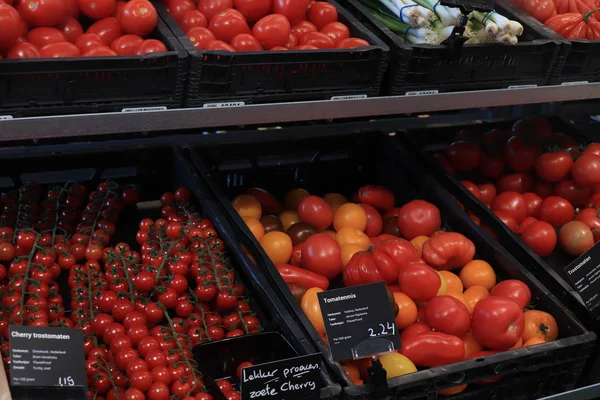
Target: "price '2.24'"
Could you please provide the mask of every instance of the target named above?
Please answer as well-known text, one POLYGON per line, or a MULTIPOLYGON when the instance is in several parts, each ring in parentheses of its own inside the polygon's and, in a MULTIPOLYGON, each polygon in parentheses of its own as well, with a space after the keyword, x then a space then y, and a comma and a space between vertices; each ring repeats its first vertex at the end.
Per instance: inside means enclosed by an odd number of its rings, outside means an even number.
POLYGON ((390 335, 394 335, 396 332, 396 327, 394 323, 388 322, 385 325, 380 323, 378 327, 379 328, 372 329, 374 328, 368 328, 370 338, 371 337, 376 337, 390 335))

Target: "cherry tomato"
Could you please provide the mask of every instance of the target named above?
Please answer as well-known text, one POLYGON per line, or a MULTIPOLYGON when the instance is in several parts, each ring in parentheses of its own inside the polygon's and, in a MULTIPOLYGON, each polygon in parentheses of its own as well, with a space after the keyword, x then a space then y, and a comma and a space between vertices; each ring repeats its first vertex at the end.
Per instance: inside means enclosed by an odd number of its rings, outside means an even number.
POLYGON ((112 16, 114 12, 116 3, 115 0, 78 0, 79 7, 81 12, 88 17, 93 20, 100 20, 104 18, 112 16))
POLYGON ((528 173, 514 173, 516 174, 505 175, 501 176, 496 183, 497 189, 499 193, 510 191, 511 192, 516 192, 520 193, 531 192, 533 189, 533 180, 532 176, 528 173))
POLYGON ((369 42, 363 39, 357 38, 348 38, 342 40, 338 43, 336 47, 339 48, 347 49, 361 47, 366 47, 370 46, 369 42))
POLYGON ((81 52, 78 47, 74 44, 67 42, 61 42, 57 43, 50 44, 42 48, 40 54, 42 58, 52 58, 75 57, 80 56, 81 52))
POLYGON ((553 183, 566 179, 570 172, 573 164, 573 158, 568 152, 563 151, 559 152, 549 152, 541 154, 536 160, 535 165, 535 170, 537 175, 546 182, 553 183))
POLYGON ((207 48, 212 42, 216 40, 214 33, 208 29, 200 27, 196 27, 191 29, 187 34, 188 37, 196 49, 201 50, 209 49, 207 48))
POLYGON ((27 0, 21 2, 18 7, 19 13, 25 22, 34 27, 52 27, 62 24, 66 19, 68 15, 67 12, 66 3, 62 0, 27 0))
POLYGON ((270 49, 276 46, 284 46, 288 41, 291 31, 291 27, 289 22, 283 15, 275 14, 271 14, 259 20, 254 26, 251 33, 259 40, 265 49, 270 49))
POLYGON ((335 48, 335 43, 331 37, 323 33, 319 32, 307 32, 303 37, 301 43, 303 45, 309 45, 314 46, 320 49, 324 49, 335 48))
POLYGON ((249 24, 253 24, 271 13, 273 8, 273 0, 233 0, 233 8, 241 12, 244 17, 249 24))
POLYGON ((166 6, 167 10, 173 17, 178 23, 188 11, 196 9, 195 3, 190 0, 166 0, 166 6))
POLYGON ((505 212, 513 218, 514 218, 518 225, 527 215, 527 204, 524 197, 520 193, 514 192, 505 192, 497 195, 492 202, 490 209, 494 212, 501 211, 505 212))
POLYGON ((479 184, 479 188, 481 199, 481 200, 484 204, 491 205, 491 203, 497 194, 497 192, 496 188, 493 184, 489 183, 485 183, 480 185, 479 184))
POLYGON ((155 8, 148 0, 132 0, 125 5, 121 11, 119 19, 122 29, 124 33, 133 34, 144 37, 150 34, 156 27, 158 16, 155 8))
POLYGON ((83 57, 106 57, 117 56, 117 53, 108 47, 106 46, 98 46, 93 48, 82 54, 83 57))
POLYGON ((470 192, 479 200, 481 200, 481 193, 479 187, 472 182, 470 181, 463 180, 461 182, 466 189, 470 192))
POLYGON ((318 48, 312 45, 299 45, 294 47, 290 50, 319 50, 318 48))
MULTIPOLYGON (((209 28, 215 35, 218 40, 228 43, 237 35, 241 33, 250 33, 250 29, 246 21, 243 16, 238 10, 228 9, 218 13, 211 18, 209 24, 209 28)), ((287 34, 286 39, 287 41, 287 34)))
POLYGON ((49 44, 64 42, 68 42, 66 35, 61 31, 55 28, 42 27, 36 28, 30 31, 26 37, 27 41, 40 49, 49 44))
POLYGON ((510 298, 494 296, 488 296, 478 301, 473 310, 471 327, 474 338, 483 346, 493 350, 505 350, 509 349, 515 345, 521 337, 524 331, 524 317, 522 309, 517 302, 510 298))
POLYGON ((70 16, 60 27, 61 31, 62 31, 69 42, 75 43, 78 37, 84 33, 83 29, 80 23, 74 18, 70 16))
POLYGON ((317 32, 318 30, 316 26, 312 23, 308 21, 303 20, 293 26, 291 32, 295 35, 299 42, 305 34, 309 32, 317 32))
POLYGON ((554 190, 554 194, 559 197, 565 198, 567 200, 575 207, 580 207, 585 205, 591 196, 592 190, 589 188, 585 188, 577 186, 572 180, 564 180, 555 185, 554 190))
POLYGON ((141 37, 136 35, 128 34, 130 35, 124 35, 113 41, 111 45, 111 49, 120 56, 129 56, 136 55, 138 50, 143 42, 145 40, 141 37))
POLYGON ((320 30, 326 25, 333 22, 337 22, 338 18, 338 13, 336 8, 331 4, 326 2, 320 1, 316 1, 310 5, 307 14, 307 19, 312 23, 320 30))
POLYGON ((523 193, 523 197, 527 205, 527 217, 533 217, 538 218, 540 213, 542 202, 543 200, 536 194, 531 192, 523 193))
POLYGON ((146 39, 140 46, 137 52, 137 55, 143 55, 151 53, 162 53, 167 52, 167 48, 161 41, 154 39, 146 39))
POLYGON ((543 200, 540 212, 540 220, 548 222, 555 227, 559 227, 574 219, 575 215, 574 208, 568 200, 555 196, 549 196, 543 200))
POLYGON ((514 217, 512 212, 503 211, 501 210, 496 210, 498 211, 493 211, 497 218, 502 222, 510 229, 515 232, 516 232, 519 224, 514 217))
POLYGON ((331 37, 334 41, 337 46, 341 41, 350 37, 350 32, 348 28, 345 24, 335 21, 337 22, 331 22, 322 27, 320 31, 325 34, 331 37))
POLYGON ((263 49, 261 44, 253 35, 247 34, 242 33, 235 36, 232 40, 230 44, 236 51, 262 51, 263 49))
POLYGON ((23 42, 15 45, 10 51, 7 55, 7 59, 19 59, 40 58, 40 52, 38 48, 32 44, 27 42, 23 42))
POLYGON ((122 35, 121 27, 117 19, 113 17, 107 17, 96 22, 89 27, 86 33, 94 33, 98 35, 102 40, 106 46, 110 46, 112 42, 122 35))
POLYGON ((188 33, 192 28, 199 27, 207 28, 208 24, 207 18, 200 11, 196 10, 189 10, 184 14, 179 23, 179 24, 185 33, 188 33))
POLYGON ((213 16, 225 10, 234 8, 233 0, 200 0, 198 3, 198 10, 204 14, 209 22, 213 16))
POLYGON ((207 50, 224 51, 235 52, 234 48, 228 44, 220 40, 213 40, 209 45, 207 49, 207 50))
MULTIPOLYGON (((274 46, 274 48, 280 48, 282 47, 286 49, 286 50, 292 48, 296 47, 298 44, 298 40, 294 34, 292 33, 291 32, 285 45, 286 46, 274 46)), ((272 50, 273 50, 273 48, 269 49, 272 50)))

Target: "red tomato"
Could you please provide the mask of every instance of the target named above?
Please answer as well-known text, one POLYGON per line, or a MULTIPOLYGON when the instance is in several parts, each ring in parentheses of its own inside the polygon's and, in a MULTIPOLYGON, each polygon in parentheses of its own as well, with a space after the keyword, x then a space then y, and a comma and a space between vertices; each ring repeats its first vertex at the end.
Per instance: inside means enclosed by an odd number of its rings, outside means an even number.
POLYGON ((594 243, 600 241, 600 211, 596 208, 585 208, 579 212, 575 218, 576 221, 582 222, 592 229, 593 234, 594 238, 594 243))
POLYGON ((470 240, 460 233, 455 232, 437 231, 422 245, 422 258, 427 264, 439 271, 445 270, 449 270, 464 266, 473 259, 475 252, 475 246, 470 240))
POLYGON ((104 43, 98 34, 85 33, 77 39, 75 43, 82 52, 83 53, 95 47, 104 45, 104 43))
POLYGON ((207 49, 208 50, 220 51, 224 51, 235 52, 235 49, 226 43, 220 40, 213 40, 209 45, 207 49))
POLYGON ((151 53, 162 53, 167 52, 167 48, 161 41, 154 39, 146 39, 140 46, 137 52, 137 55, 143 55, 151 53))
POLYGON ((276 46, 285 46, 288 40, 291 32, 291 27, 287 19, 283 15, 275 14, 271 14, 259 20, 252 29, 252 33, 261 43, 266 50, 276 46))
POLYGON ((303 37, 301 41, 302 45, 311 45, 316 47, 320 49, 326 49, 335 48, 335 43, 331 37, 323 33, 319 32, 307 32, 303 37))
POLYGON ((338 13, 336 8, 331 4, 326 2, 320 1, 316 1, 309 6, 307 14, 307 19, 311 22, 320 30, 326 25, 333 22, 337 22, 338 18, 338 13))
POLYGON ((216 38, 212 32, 208 28, 193 28, 187 33, 188 37, 196 49, 201 50, 209 49, 207 48, 212 42, 216 40, 216 38))
POLYGON ((425 309, 425 313, 427 322, 434 330, 459 337, 463 337, 470 331, 471 319, 470 313, 466 306, 459 300, 451 296, 444 295, 433 297, 428 303, 425 309))
POLYGON ((431 367, 444 365, 462 361, 465 353, 465 349, 463 341, 459 337, 438 332, 423 332, 417 335, 408 336, 402 343, 401 353, 413 362, 416 366, 431 367))
POLYGON ((430 236, 441 228, 441 217, 439 209, 434 205, 422 200, 413 200, 403 206, 399 209, 398 216, 397 225, 400 232, 405 239, 410 240, 418 236, 430 236))
POLYGON ((340 22, 331 22, 322 27, 320 31, 325 34, 331 37, 334 41, 337 46, 341 41, 350 37, 350 32, 347 26, 340 22))
POLYGON ((358 198, 359 202, 371 205, 382 212, 387 212, 393 209, 395 205, 395 197, 392 191, 384 186, 374 185, 365 185, 358 189, 358 198))
POLYGON ((494 287, 490 293, 490 296, 494 296, 503 297, 509 298, 513 300, 518 304, 521 309, 523 309, 528 306, 531 300, 531 292, 527 285, 520 280, 510 279, 511 280, 506 280, 499 283, 494 287))
POLYGON ((498 129, 491 129, 483 134, 482 144, 482 148, 486 155, 495 156, 503 155, 503 150, 508 140, 512 135, 509 131, 498 129))
POLYGON ((298 45, 291 49, 294 50, 319 50, 318 48, 312 45, 298 45))
POLYGON ((485 183, 480 185, 479 184, 479 188, 481 199, 481 201, 485 204, 490 205, 497 193, 496 188, 493 184, 489 183, 485 183))
POLYGON ((198 27, 207 28, 208 24, 208 20, 200 11, 196 10, 188 10, 183 16, 179 23, 180 26, 186 34, 188 32, 193 28, 198 27))
POLYGON ((541 205, 543 200, 536 194, 531 192, 523 193, 523 196, 527 205, 527 217, 533 217, 538 218, 541 209, 541 205))
POLYGON ((167 0, 166 5, 167 10, 175 20, 179 23, 186 13, 192 10, 197 9, 195 3, 190 0, 167 0))
POLYGON ((118 19, 120 18, 121 12, 124 7, 127 3, 125 1, 117 0, 115 4, 115 9, 112 16, 118 19))
POLYGON ((463 180, 461 182, 466 189, 470 192, 479 200, 481 200, 481 193, 479 187, 473 183, 469 181, 463 180))
POLYGON ((39 48, 41 48, 49 44, 55 43, 64 42, 68 41, 66 35, 61 31, 55 28, 43 27, 33 29, 29 32, 26 38, 28 42, 39 48))
POLYGON ((122 35, 121 27, 117 19, 113 17, 108 17, 103 19, 96 22, 89 27, 86 33, 95 33, 101 38, 105 45, 110 46, 112 42, 122 35))
POLYGON ((15 45, 10 51, 7 55, 7 59, 21 59, 40 58, 40 52, 38 48, 32 44, 27 42, 23 42, 15 45))
MULTIPOLYGON (((271 47, 270 51, 288 51, 289 49, 285 47, 281 46, 276 46, 272 48, 271 47)), ((290 36, 292 35, 291 33, 290 36)))
POLYGON ((490 207, 493 212, 501 211, 505 212, 513 218, 514 218, 518 225, 527 215, 527 204, 522 194, 515 192, 505 192, 497 195, 494 199, 490 207))
POLYGON ((262 51, 263 48, 259 41, 253 36, 249 34, 242 33, 235 36, 232 40, 230 44, 235 50, 239 52, 252 51, 262 51))
POLYGON ((116 4, 116 0, 78 0, 79 8, 82 13, 86 16, 93 20, 99 20, 108 17, 112 16, 114 12, 116 4))
POLYGON ((473 310, 472 316, 471 327, 474 338, 483 346, 493 350, 506 350, 511 348, 518 342, 522 335, 524 330, 524 317, 523 312, 518 303, 510 298, 494 296, 488 296, 477 302, 473 310))
POLYGON ((61 42, 57 43, 50 44, 42 48, 40 54, 42 58, 52 58, 75 57, 80 56, 81 52, 78 47, 74 44, 67 42, 61 42))
POLYGON ((124 35, 112 42, 111 49, 115 52, 120 56, 131 56, 136 55, 139 48, 144 41, 144 39, 139 36, 129 34, 131 35, 124 35))
POLYGON ((148 0, 131 0, 122 8, 119 20, 124 33, 133 34, 144 37, 150 34, 156 27, 158 16, 155 8, 148 0))
POLYGON ((342 272, 341 250, 337 241, 327 234, 321 233, 310 236, 303 244, 302 249, 302 267, 320 274, 330 279, 334 278, 342 272))
POLYGON ((198 10, 204 14, 209 22, 213 16, 225 10, 234 8, 233 0, 199 0, 198 5, 198 10))
POLYGON ((555 196, 549 196, 543 200, 540 212, 540 220, 548 222, 555 227, 559 227, 574 219, 575 215, 575 212, 573 207, 568 200, 555 196))
POLYGON ((300 41, 305 34, 309 32, 317 32, 318 30, 316 26, 310 22, 303 20, 298 23, 292 27, 292 32, 296 37, 299 41, 300 41))
POLYGON ((580 256, 588 250, 594 245, 594 237, 591 229, 584 223, 580 221, 570 221, 561 227, 559 234, 559 241, 564 251, 573 256, 580 256))
POLYGON ((82 54, 82 56, 87 57, 100 57, 117 56, 117 53, 108 47, 106 46, 98 46, 93 48, 82 54))
POLYGON ((490 156, 483 153, 482 160, 480 166, 480 171, 483 177, 489 179, 495 179, 499 177, 504 172, 505 166, 504 155, 490 156))
POLYGON ((287 18, 291 26, 295 25, 301 21, 306 19, 306 14, 310 1, 311 0, 274 0, 273 9, 274 13, 283 15, 287 18))
POLYGON ((4 52, 9 50, 14 46, 21 35, 21 29, 23 22, 18 12, 11 6, 0 2, 0 52, 4 52))
POLYGON ((587 154, 589 155, 582 156, 575 161, 572 168, 572 179, 577 186, 591 188, 600 184, 600 156, 592 154, 587 154))
POLYGON ((363 39, 357 38, 349 38, 341 40, 336 47, 339 48, 344 49, 348 49, 360 47, 366 47, 370 46, 369 42, 363 39))
POLYGON ((62 0, 26 0, 19 3, 18 10, 23 20, 33 27, 51 27, 59 25, 65 21, 68 16, 67 12, 66 3, 62 0))
POLYGON ((536 174, 543 180, 550 183, 553 183, 561 181, 567 178, 571 171, 571 168, 573 164, 573 159, 569 153, 564 151, 562 152, 549 152, 541 154, 536 160, 535 167, 536 174))
POLYGON ((233 0, 233 8, 241 12, 244 17, 249 24, 253 24, 271 13, 273 8, 273 0, 233 0))
POLYGON ((507 164, 517 172, 526 172, 534 168, 535 161, 540 153, 540 149, 536 145, 528 144, 522 136, 513 136, 508 141, 505 147, 505 159, 507 164))
POLYGON ((556 243, 556 231, 552 225, 544 221, 538 221, 530 225, 524 229, 521 238, 531 249, 534 253, 541 257, 546 257, 553 253, 556 243))
POLYGON ((415 301, 426 302, 437 296, 441 283, 440 275, 432 268, 426 264, 421 262, 411 262, 406 264, 401 268, 398 280, 398 284, 401 291, 415 301))
POLYGON ((534 184, 534 192, 538 195, 543 199, 553 194, 553 188, 551 184, 545 182, 539 181, 534 184))
POLYGON ((480 147, 477 145, 469 142, 461 141, 453 142, 446 150, 446 157, 457 172, 466 172, 473 171, 479 168, 482 157, 482 153, 480 147))
POLYGON ((521 193, 530 192, 533 190, 533 180, 532 176, 528 173, 516 173, 514 174, 501 176, 496 183, 497 189, 499 193, 508 191, 521 193))
POLYGON ((539 221, 537 218, 533 217, 526 217, 519 225, 516 231, 517 233, 522 234, 527 227, 539 221))
POLYGON ((380 213, 372 206, 368 204, 361 203, 360 206, 364 209, 367 214, 367 226, 364 232, 369 237, 375 237, 381 234, 383 229, 383 220, 380 213))
POLYGON ((547 120, 543 117, 539 116, 529 116, 521 119, 514 123, 512 130, 516 135, 534 136, 536 139, 543 140, 541 141, 551 139, 553 131, 551 126, 547 120))
POLYGON ((559 197, 565 198, 575 207, 580 207, 585 205, 590 197, 592 192, 591 188, 583 188, 575 185, 572 180, 565 180, 558 183, 554 188, 554 194, 559 197))
MULTIPOLYGON (((296 47, 298 44, 298 40, 294 34, 292 33, 291 32, 285 45, 285 49, 288 49, 296 47)), ((280 47, 284 47, 282 46, 275 46, 276 48, 280 47)), ((271 50, 273 49, 272 47, 271 50)))
MULTIPOLYGON (((231 9, 227 9, 218 13, 210 19, 209 28, 215 35, 217 39, 229 43, 237 35, 241 33, 250 33, 250 29, 242 14, 235 10, 231 9)), ((287 34, 286 39, 287 41, 287 34)))
POLYGON ((75 43, 78 37, 82 35, 84 31, 80 23, 75 18, 71 17, 67 21, 60 26, 60 28, 66 37, 71 43, 75 43))
POLYGON ((325 200, 317 196, 306 196, 301 199, 297 209, 299 221, 313 226, 320 231, 327 229, 332 224, 334 215, 332 208, 325 200))

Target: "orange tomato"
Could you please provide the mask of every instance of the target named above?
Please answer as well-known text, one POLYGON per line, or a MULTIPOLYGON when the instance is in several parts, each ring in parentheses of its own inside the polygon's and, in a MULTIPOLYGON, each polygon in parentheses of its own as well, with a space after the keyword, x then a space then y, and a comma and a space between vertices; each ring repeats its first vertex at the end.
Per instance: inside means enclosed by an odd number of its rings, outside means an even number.
POLYGON ((462 339, 464 344, 465 350, 465 354, 464 358, 466 359, 473 355, 474 354, 483 351, 483 346, 475 340, 471 333, 467 333, 462 339))
POLYGON ((477 285, 469 288, 463 293, 464 298, 469 305, 470 310, 473 310, 474 306, 482 299, 490 295, 488 289, 482 286, 477 285))
POLYGON ((260 241, 261 245, 271 260, 275 264, 284 264, 288 262, 291 256, 293 247, 291 239, 288 235, 282 232, 273 231, 264 235, 260 241))
POLYGON ((302 309, 319 334, 324 336, 325 332, 325 327, 318 300, 317 293, 322 292, 324 290, 314 287, 316 288, 309 288, 305 293, 302 298, 300 303, 302 309))
POLYGON ((463 284, 460 278, 455 274, 449 271, 439 271, 440 275, 446 279, 447 285, 447 294, 454 293, 458 293, 462 294, 464 289, 463 284))
POLYGON ((448 396, 458 394, 462 392, 467 388, 468 384, 464 384, 452 387, 438 391, 438 394, 445 396, 448 396))
POLYGON ((279 216, 279 218, 283 226, 284 231, 286 231, 293 225, 299 222, 299 217, 296 211, 290 211, 289 210, 282 212, 279 216))
POLYGON ((418 236, 409 241, 417 250, 420 258, 422 255, 422 250, 423 244, 430 238, 426 236, 418 236))
POLYGON ((467 308, 471 314, 473 311, 470 304, 468 303, 464 294, 462 293, 452 292, 448 292, 447 295, 455 298, 462 302, 467 308))
POLYGON ((334 222, 333 220, 334 229, 337 231, 344 227, 351 227, 364 232, 367 225, 367 215, 363 208, 357 204, 351 203, 347 203, 340 206, 334 215, 334 222))
POLYGON ((351 363, 345 363, 347 364, 342 364, 343 367, 348 376, 353 384, 357 385, 362 384, 362 381, 360 377, 360 372, 358 368, 355 364, 351 363))
POLYGON ((518 342, 512 347, 508 350, 512 350, 517 349, 523 347, 523 341, 521 337, 518 342))
POLYGON ((262 224, 258 219, 251 217, 243 217, 243 219, 250 230, 257 240, 260 241, 263 236, 264 236, 265 232, 264 226, 262 224))
POLYGON ((398 328, 399 329, 403 329, 412 324, 416 322, 418 313, 416 304, 412 299, 405 294, 401 292, 394 292, 393 294, 394 300, 398 306, 399 311, 395 319, 395 322, 398 328))
POLYGON ((531 338, 523 343, 523 347, 532 346, 534 345, 546 343, 547 342, 542 339, 538 338, 531 338))
POLYGON ((490 264, 482 260, 473 260, 463 267, 460 272, 460 278, 465 288, 469 288, 476 285, 485 287, 489 291, 496 285, 496 276, 494 271, 490 264))
POLYGON ((546 312, 538 310, 529 310, 524 313, 525 323, 525 328, 522 337, 523 341, 526 342, 533 338, 537 338, 546 341, 546 342, 556 340, 559 333, 557 324, 555 318, 550 314, 546 312))
POLYGON ((342 265, 345 267, 348 262, 352 257, 355 253, 365 250, 360 245, 354 244, 348 244, 341 247, 341 253, 342 265))
POLYGON ((253 196, 249 195, 239 195, 232 201, 232 205, 238 212, 242 217, 251 217, 260 220, 262 213, 262 207, 258 199, 253 196))
POLYGON ((334 214, 340 206, 346 203, 348 203, 348 199, 344 196, 340 194, 336 193, 328 193, 323 197, 326 202, 330 205, 333 210, 334 214))
POLYGON ((336 232, 335 232, 331 230, 325 230, 320 233, 323 233, 328 234, 330 236, 335 239, 336 237, 336 232))
POLYGON ((303 198, 311 194, 306 190, 301 188, 297 188, 290 191, 285 195, 284 202, 285 208, 286 210, 297 211, 298 205, 303 198))
POLYGON ((440 274, 440 271, 436 271, 440 277, 440 279, 441 283, 437 293, 437 296, 441 296, 447 294, 447 283, 446 279, 444 275, 440 274))
POLYGON ((363 232, 354 228, 350 227, 343 227, 337 231, 335 239, 337 240, 341 247, 350 244, 355 244, 360 246, 363 250, 367 248, 370 244, 370 238, 363 232))

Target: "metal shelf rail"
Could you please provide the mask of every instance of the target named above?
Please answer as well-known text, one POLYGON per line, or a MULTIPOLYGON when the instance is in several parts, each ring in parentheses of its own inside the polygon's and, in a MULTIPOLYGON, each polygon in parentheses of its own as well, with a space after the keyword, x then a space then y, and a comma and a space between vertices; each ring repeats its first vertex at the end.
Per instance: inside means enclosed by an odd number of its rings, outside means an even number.
POLYGON ((293 122, 318 121, 349 118, 360 118, 483 108, 595 99, 600 98, 600 83, 577 83, 568 85, 518 88, 448 93, 437 93, 406 96, 396 96, 338 100, 248 105, 226 107, 228 106, 162 110, 147 110, 124 112, 16 118, 0 113, 0 141, 5 142, 18 140, 79 137, 137 132, 151 132, 206 128, 260 125, 293 122))

